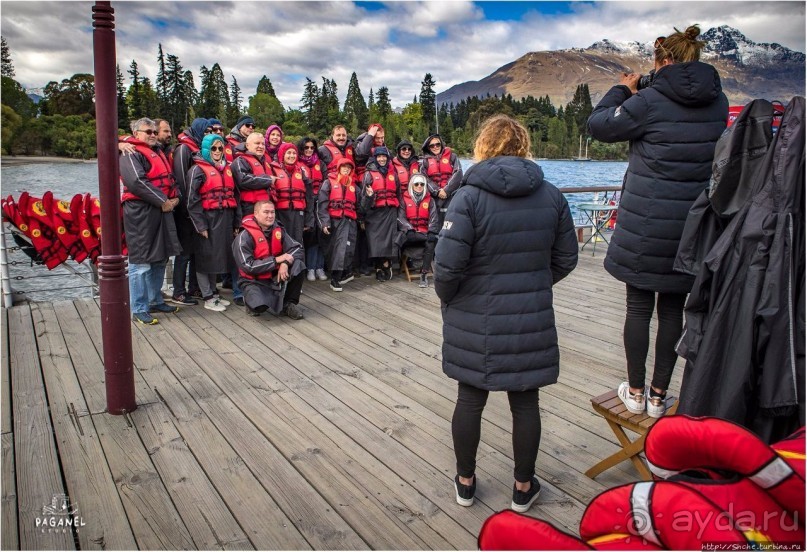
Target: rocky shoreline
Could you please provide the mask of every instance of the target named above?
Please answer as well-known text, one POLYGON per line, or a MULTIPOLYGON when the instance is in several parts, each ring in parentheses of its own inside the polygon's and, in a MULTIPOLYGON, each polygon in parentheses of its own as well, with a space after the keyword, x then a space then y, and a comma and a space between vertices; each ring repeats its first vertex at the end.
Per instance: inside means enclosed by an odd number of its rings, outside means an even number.
POLYGON ((15 166, 29 164, 56 163, 97 163, 97 159, 86 160, 63 157, 49 156, 14 156, 4 155, 0 157, 0 166, 15 166))

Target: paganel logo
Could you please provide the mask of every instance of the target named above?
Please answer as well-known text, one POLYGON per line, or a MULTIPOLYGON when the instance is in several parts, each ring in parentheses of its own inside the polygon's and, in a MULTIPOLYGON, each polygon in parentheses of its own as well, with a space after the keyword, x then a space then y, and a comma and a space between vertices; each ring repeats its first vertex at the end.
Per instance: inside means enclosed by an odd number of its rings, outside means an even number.
POLYGON ((79 514, 77 504, 71 504, 68 496, 64 494, 54 494, 50 503, 43 506, 42 511, 42 515, 37 517, 35 521, 36 527, 40 529, 42 533, 69 533, 74 527, 76 532, 87 524, 79 514))

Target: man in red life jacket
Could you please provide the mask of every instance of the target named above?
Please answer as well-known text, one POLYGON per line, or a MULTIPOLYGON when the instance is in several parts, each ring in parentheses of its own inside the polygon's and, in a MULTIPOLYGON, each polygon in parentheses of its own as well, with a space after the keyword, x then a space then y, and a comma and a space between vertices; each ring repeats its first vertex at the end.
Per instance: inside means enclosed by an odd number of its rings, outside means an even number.
POLYGON ((242 221, 242 231, 233 242, 232 250, 239 273, 238 283, 243 292, 247 313, 254 316, 266 311, 276 314, 282 313, 295 320, 305 317, 298 304, 305 276, 304 252, 302 245, 291 238, 275 221, 275 205, 269 200, 260 200, 254 204, 253 215, 246 216, 242 221))
POLYGON ((398 226, 400 230, 395 241, 395 256, 399 256, 401 251, 408 247, 415 246, 424 246, 419 287, 424 288, 428 287, 428 280, 427 275, 431 267, 438 234, 440 230, 436 202, 426 189, 427 179, 424 174, 414 173, 409 182, 409 189, 402 194, 402 201, 398 211, 398 226))
POLYGON ((429 178, 428 189, 433 198, 437 200, 438 211, 440 226, 442 227, 446 212, 452 195, 460 187, 462 179, 462 167, 456 154, 447 147, 439 134, 433 134, 427 138, 422 147, 422 156, 420 160, 420 172, 429 178))
MULTIPOLYGON (((368 162, 372 161, 372 153, 375 148, 385 147, 385 131, 382 125, 378 123, 374 123, 354 141, 354 157, 356 164, 356 182, 362 186, 368 162)), ((360 211, 357 223, 357 235, 353 269, 355 273, 364 274, 370 272, 370 260, 369 247, 364 213, 360 211)))
POLYGON ((267 200, 273 197, 273 185, 275 181, 274 170, 271 165, 271 159, 265 155, 265 145, 263 137, 260 133, 252 133, 247 137, 245 154, 236 158, 232 165, 232 169, 240 203, 241 212, 245 214, 253 213, 255 202, 261 200, 267 200))
POLYGON ((245 144, 248 137, 254 130, 255 125, 253 117, 247 115, 240 117, 226 138, 225 153, 226 160, 230 165, 237 156, 244 154, 246 150, 245 144))
POLYGON ((168 257, 181 253, 181 247, 177 237, 173 211, 179 202, 176 187, 168 159, 157 146, 157 127, 153 120, 143 118, 132 123, 134 153, 120 156, 120 174, 123 185, 123 219, 129 257, 130 306, 135 321, 149 325, 159 323, 150 313, 155 312, 171 313, 177 311, 176 307, 170 307, 163 301, 161 289, 168 257))
MULTIPOLYGON (((354 168, 356 164, 353 143, 348 137, 346 128, 342 125, 338 125, 333 128, 331 137, 323 142, 318 150, 319 158, 325 163, 329 175, 332 174, 336 175, 338 166, 341 159, 345 158, 349 159, 354 168)), ((354 173, 354 183, 359 183, 354 173)))
MULTIPOLYGON (((173 152, 174 148, 172 143, 173 133, 169 122, 164 119, 154 119, 158 131, 157 138, 157 145, 168 158, 170 163, 173 163, 173 152)), ((134 137, 128 135, 123 136, 119 136, 119 142, 118 146, 120 154, 127 153, 133 153, 137 150, 133 145, 129 143, 134 137)))

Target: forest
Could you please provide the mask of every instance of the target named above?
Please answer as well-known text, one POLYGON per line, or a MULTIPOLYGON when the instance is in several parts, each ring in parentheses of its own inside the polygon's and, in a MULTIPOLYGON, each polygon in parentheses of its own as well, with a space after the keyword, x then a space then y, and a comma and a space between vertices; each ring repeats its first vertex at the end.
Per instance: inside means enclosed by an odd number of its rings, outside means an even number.
MULTIPOLYGON (((510 95, 467 98, 456 104, 436 104, 436 82, 430 72, 424 75, 419 95, 402 108, 392 108, 388 86, 382 86, 363 95, 356 72, 350 76, 344 103, 340 105, 337 82, 324 76, 318 82, 307 77, 298 108, 285 108, 277 97, 270 78, 264 75, 257 84, 255 94, 245 99, 234 75, 228 83, 220 63, 199 67, 199 88, 192 70, 183 67, 178 56, 164 52, 161 43, 157 49, 157 73, 154 83, 142 73, 136 59, 123 72, 117 67, 118 126, 121 134, 129 133, 130 121, 143 117, 168 119, 176 135, 196 117, 217 118, 229 129, 243 113, 251 115, 260 131, 275 123, 282 127, 287 141, 295 141, 303 136, 312 136, 322 142, 336 124, 345 124, 351 137, 357 137, 372 123, 379 122, 385 127, 387 144, 393 146, 402 139, 410 139, 418 148, 429 135, 439 131, 449 145, 461 156, 470 156, 475 134, 481 122, 491 115, 502 113, 518 118, 530 131, 534 157, 552 159, 577 158, 583 148, 591 159, 625 160, 627 155, 627 143, 607 144, 596 141, 586 135, 585 123, 593 108, 587 83, 577 85, 573 99, 565 106, 554 107, 547 96, 515 99, 510 95)), ((2 154, 56 156, 87 159, 96 158, 94 96, 94 77, 90 74, 76 74, 59 82, 51 81, 44 88, 43 97, 36 104, 16 80, 10 47, 2 37, 2 136, 0 144, 2 154)))

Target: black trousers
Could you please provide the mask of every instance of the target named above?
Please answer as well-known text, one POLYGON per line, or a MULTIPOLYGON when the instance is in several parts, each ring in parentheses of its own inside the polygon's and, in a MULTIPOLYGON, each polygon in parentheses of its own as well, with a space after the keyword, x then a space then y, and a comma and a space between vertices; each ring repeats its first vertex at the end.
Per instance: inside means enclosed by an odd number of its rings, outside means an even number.
MULTIPOLYGON (((540 443, 541 429, 538 389, 519 392, 509 391, 507 393, 513 420, 512 432, 513 452, 515 462, 514 473, 515 480, 521 482, 530 482, 535 472, 535 464, 540 443)), ((474 475, 476 466, 476 455, 480 439, 482 414, 489 392, 460 382, 458 388, 458 397, 452 421, 452 434, 456 459, 456 466, 458 475, 469 478, 474 475)))
POLYGON ((641 389, 645 386, 646 362, 649 346, 649 327, 656 302, 658 325, 655 346, 655 362, 651 386, 667 391, 678 356, 673 347, 681 336, 683 325, 683 311, 686 294, 660 293, 639 289, 627 284, 626 289, 626 316, 623 337, 626 354, 629 384, 633 388, 641 389))

